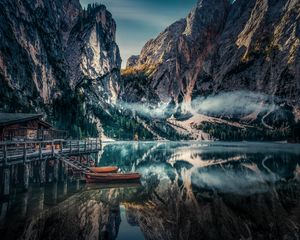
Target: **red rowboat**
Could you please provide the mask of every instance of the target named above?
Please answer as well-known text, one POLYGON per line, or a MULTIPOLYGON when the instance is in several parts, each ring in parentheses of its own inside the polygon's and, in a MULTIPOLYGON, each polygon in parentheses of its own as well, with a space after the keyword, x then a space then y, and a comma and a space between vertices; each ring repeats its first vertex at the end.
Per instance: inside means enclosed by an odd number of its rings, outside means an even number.
POLYGON ((91 167, 89 168, 91 172, 96 173, 117 173, 118 171, 118 167, 114 166, 108 166, 106 167, 91 167))
POLYGON ((141 177, 142 176, 138 173, 86 173, 86 181, 87 183, 108 182, 117 182, 136 181, 140 179, 141 177))

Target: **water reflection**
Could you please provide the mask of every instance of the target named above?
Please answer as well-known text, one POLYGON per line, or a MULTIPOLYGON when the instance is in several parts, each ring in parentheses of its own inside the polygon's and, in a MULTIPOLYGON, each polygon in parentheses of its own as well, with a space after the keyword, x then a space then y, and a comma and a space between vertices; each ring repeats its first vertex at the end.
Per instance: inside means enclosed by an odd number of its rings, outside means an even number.
POLYGON ((180 143, 151 142, 147 143, 117 143, 105 145, 99 165, 118 165, 124 171, 137 171, 143 174, 141 184, 121 185, 96 185, 85 186, 75 181, 68 181, 50 184, 43 188, 32 186, 29 192, 12 196, 10 201, 1 204, 0 221, 1 225, 0 234, 6 239, 174 239, 298 239, 300 232, 300 150, 299 145, 264 143, 198 143, 192 142, 180 143))

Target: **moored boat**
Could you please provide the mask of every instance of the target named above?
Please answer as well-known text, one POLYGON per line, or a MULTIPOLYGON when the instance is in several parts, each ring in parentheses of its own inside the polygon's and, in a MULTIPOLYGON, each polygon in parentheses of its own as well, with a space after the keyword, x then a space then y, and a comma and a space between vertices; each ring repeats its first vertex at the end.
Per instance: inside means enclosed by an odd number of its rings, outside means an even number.
POLYGON ((91 172, 96 173, 117 173, 119 168, 115 166, 109 166, 105 167, 91 167, 89 168, 91 172))
POLYGON ((107 182, 118 182, 135 181, 139 180, 141 177, 142 176, 138 173, 86 173, 86 177, 85 178, 87 183, 96 183, 101 182, 99 183, 107 182))

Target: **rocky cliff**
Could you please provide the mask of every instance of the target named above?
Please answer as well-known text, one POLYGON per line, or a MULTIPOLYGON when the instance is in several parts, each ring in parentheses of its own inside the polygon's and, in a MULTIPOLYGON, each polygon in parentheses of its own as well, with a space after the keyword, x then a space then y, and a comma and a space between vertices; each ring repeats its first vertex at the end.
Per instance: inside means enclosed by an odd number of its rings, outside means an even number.
MULTIPOLYGON (((135 99, 140 100, 140 96, 154 96, 158 103, 174 102, 181 112, 195 112, 193 105, 199 106, 199 101, 194 101, 201 97, 214 96, 224 92, 239 91, 261 93, 268 99, 260 101, 261 106, 265 106, 266 102, 273 102, 275 107, 262 110, 259 106, 251 111, 241 114, 239 118, 251 123, 265 117, 272 121, 280 115, 281 127, 288 117, 283 120, 282 116, 289 112, 293 115, 291 122, 297 121, 299 117, 300 75, 299 69, 300 55, 299 45, 300 41, 299 29, 300 19, 300 1, 270 0, 243 0, 231 1, 225 0, 219 1, 199 0, 196 6, 186 18, 179 21, 170 26, 155 39, 148 41, 138 57, 131 58, 123 75, 126 91, 135 84, 125 79, 133 79, 132 75, 144 73, 148 78, 146 90, 130 97, 130 102, 135 99), (149 94, 149 89, 155 93, 149 94), (278 112, 274 113, 275 108, 278 112)), ((222 111, 213 117, 232 118, 232 114, 222 111)), ((201 122, 204 116, 201 116, 191 122, 201 122)))
POLYGON ((14 1, 2 0, 0 4, 0 93, 1 111, 34 111, 45 112, 49 120, 53 121, 59 127, 80 129, 86 131, 86 125, 90 125, 90 132, 96 133, 99 128, 99 122, 93 108, 95 106, 103 107, 116 101, 119 91, 119 73, 121 62, 118 46, 115 41, 116 25, 111 15, 103 5, 89 5, 87 9, 82 9, 79 0, 58 0, 52 1, 36 0, 14 1), (89 116, 84 119, 84 115, 89 116))
POLYGON ((228 0, 216 1, 200 0, 197 5, 186 18, 179 21, 170 26, 155 39, 150 40, 143 48, 139 58, 127 65, 132 68, 151 70, 150 75, 152 80, 151 84, 163 102, 173 97, 177 100, 189 104, 194 95, 215 93, 224 90, 247 90, 260 91, 270 95, 282 97, 296 103, 300 94, 299 71, 299 21, 300 1, 291 1, 253 0, 249 1, 243 0, 238 0, 231 4, 228 0))
POLYGON ((115 40, 116 24, 111 15, 103 5, 91 5, 83 10, 78 0, 57 0, 53 1, 37 0, 12 1, 2 0, 0 7, 0 111, 44 112, 48 118, 56 127, 69 130, 73 136, 95 136, 102 128, 109 137, 124 139, 132 139, 137 135, 144 139, 155 138, 162 139, 208 139, 214 135, 225 140, 224 132, 231 128, 234 133, 228 131, 228 138, 245 139, 273 139, 280 128, 279 140, 292 135, 291 130, 300 118, 299 46, 300 42, 299 24, 300 0, 235 0, 200 0, 188 16, 172 24, 155 39, 150 40, 143 48, 140 55, 131 57, 120 79, 120 70, 121 62, 119 50, 115 40), (252 129, 245 134, 244 129, 252 129))

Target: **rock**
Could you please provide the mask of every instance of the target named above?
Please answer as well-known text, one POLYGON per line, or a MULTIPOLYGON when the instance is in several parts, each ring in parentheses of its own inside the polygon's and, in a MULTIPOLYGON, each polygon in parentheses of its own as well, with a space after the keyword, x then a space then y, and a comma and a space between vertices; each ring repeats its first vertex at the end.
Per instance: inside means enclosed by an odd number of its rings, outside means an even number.
POLYGON ((149 84, 159 96, 160 101, 169 101, 172 97, 178 102, 182 102, 184 107, 188 109, 193 98, 223 91, 246 90, 262 92, 275 97, 280 97, 290 104, 299 106, 300 85, 299 58, 300 54, 299 47, 300 42, 299 33, 300 1, 270 0, 238 0, 231 3, 227 1, 221 1, 199 0, 197 5, 186 18, 175 23, 168 28, 155 39, 148 42, 144 47, 135 65, 129 67, 146 71, 150 70, 151 80, 149 84))
POLYGON ((139 58, 139 55, 134 55, 130 57, 129 57, 127 61, 126 68, 132 67, 132 66, 136 65, 139 58))
POLYGON ((144 47, 141 52, 139 59, 134 67, 137 68, 142 68, 142 66, 153 67, 154 70, 150 74, 152 79, 151 86, 159 96, 161 101, 168 102, 173 98, 179 103, 183 97, 188 106, 191 101, 193 91, 199 75, 204 65, 206 58, 213 52, 216 47, 216 41, 225 23, 228 11, 229 5, 228 1, 210 1, 204 0, 199 2, 186 19, 178 21, 170 26, 155 39, 148 42, 144 47))
POLYGON ((88 95, 94 94, 99 98, 96 104, 100 101, 115 102, 117 99, 119 91, 119 73, 121 66, 121 61, 119 49, 115 41, 116 28, 116 24, 111 15, 103 4, 91 10, 86 16, 81 16, 70 35, 66 52, 67 60, 69 66, 70 78, 70 86, 74 89, 83 85, 83 81, 87 81, 95 87, 89 89, 88 95))
POLYGON ((97 116, 93 114, 91 108, 95 107, 104 108, 116 101, 120 90, 119 78, 121 65, 119 49, 115 41, 116 23, 104 5, 89 5, 86 11, 82 9, 79 0, 56 0, 52 1, 40 0, 27 0, 14 2, 3 0, 0 4, 0 41, 0 111, 44 112, 53 121, 70 122, 71 126, 85 115, 95 123, 100 121, 97 116), (67 121, 64 116, 70 116, 67 121))

